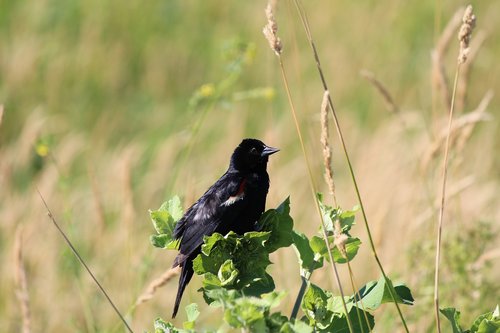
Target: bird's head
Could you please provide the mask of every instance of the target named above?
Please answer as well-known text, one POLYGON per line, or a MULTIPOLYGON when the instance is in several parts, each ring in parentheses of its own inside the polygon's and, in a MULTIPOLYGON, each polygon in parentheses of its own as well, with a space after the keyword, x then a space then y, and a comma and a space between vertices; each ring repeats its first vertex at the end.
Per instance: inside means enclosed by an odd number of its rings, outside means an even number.
POLYGON ((268 160, 269 155, 273 154, 279 151, 279 149, 267 146, 262 141, 255 139, 244 139, 235 150, 231 158, 231 167, 239 171, 245 172, 254 171, 265 170, 268 160))

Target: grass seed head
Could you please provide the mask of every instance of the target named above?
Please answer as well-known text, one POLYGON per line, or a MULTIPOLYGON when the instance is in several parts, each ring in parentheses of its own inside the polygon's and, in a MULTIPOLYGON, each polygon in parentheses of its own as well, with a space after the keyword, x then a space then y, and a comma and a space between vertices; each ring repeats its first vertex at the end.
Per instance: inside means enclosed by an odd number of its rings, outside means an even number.
POLYGON ((463 23, 460 28, 459 32, 458 37, 460 44, 460 51, 458 59, 458 63, 462 64, 466 62, 469 51, 469 45, 473 29, 474 29, 476 21, 476 17, 473 13, 473 9, 471 5, 468 5, 465 10, 464 15, 462 21, 463 23))
POLYGON ((277 36, 278 26, 274 16, 275 1, 270 0, 267 6, 265 11, 267 19, 267 23, 263 29, 263 33, 265 37, 268 41, 271 48, 277 56, 280 56, 282 49, 282 44, 280 38, 277 36))

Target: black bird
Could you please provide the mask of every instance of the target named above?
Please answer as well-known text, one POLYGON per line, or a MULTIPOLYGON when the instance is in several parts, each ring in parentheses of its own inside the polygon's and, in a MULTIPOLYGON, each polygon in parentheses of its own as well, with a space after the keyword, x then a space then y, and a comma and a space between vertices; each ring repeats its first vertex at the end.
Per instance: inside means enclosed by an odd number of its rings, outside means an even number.
POLYGON ((176 225, 173 233, 174 239, 180 239, 179 253, 173 262, 173 267, 182 267, 172 318, 176 316, 183 293, 193 274, 193 259, 200 253, 203 242, 203 237, 217 232, 224 235, 231 231, 241 235, 246 232, 255 230, 256 223, 264 211, 266 199, 269 187, 269 177, 266 170, 269 155, 276 153, 280 149, 273 148, 256 139, 244 139, 234 151, 231 157, 229 167, 219 180, 212 185, 186 212, 176 225))

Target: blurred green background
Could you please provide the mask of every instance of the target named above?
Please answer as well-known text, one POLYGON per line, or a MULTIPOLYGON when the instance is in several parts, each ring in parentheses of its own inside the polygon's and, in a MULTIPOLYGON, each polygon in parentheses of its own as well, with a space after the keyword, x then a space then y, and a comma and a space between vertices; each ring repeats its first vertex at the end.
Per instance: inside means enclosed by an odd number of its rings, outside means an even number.
MULTIPOLYGON (((50 223, 36 191, 38 187, 61 224, 122 311, 126 313, 136 331, 151 329, 155 317, 169 318, 177 285, 176 278, 155 293, 153 300, 130 309, 150 281, 170 267, 175 253, 156 250, 148 242, 153 230, 147 213, 175 194, 181 195, 187 208, 226 169, 231 152, 243 137, 256 137, 282 150, 270 162, 271 187, 267 207, 274 207, 290 194, 296 227, 309 235, 317 232, 318 220, 308 185, 306 169, 281 80, 278 62, 263 36, 265 1, 155 1, 0 0, 0 104, 4 106, 0 129, 0 331, 19 331, 22 324, 15 277, 20 267, 14 259, 16 230, 23 229, 22 247, 31 312, 32 332, 110 332, 122 330, 117 318, 50 223)), ((308 1, 304 3, 351 155, 382 261, 391 277, 405 281, 415 294, 416 306, 404 310, 414 332, 427 332, 432 323, 432 283, 436 204, 441 175, 440 134, 445 127, 447 108, 433 82, 431 52, 450 18, 464 3, 453 1, 385 1, 308 1), (391 94, 400 112, 389 113, 379 92, 359 74, 364 69, 373 72, 391 94)), ((465 322, 495 306, 498 299, 498 240, 500 167, 499 98, 494 94, 480 121, 467 123, 459 129, 450 160, 449 194, 444 234, 442 305, 459 307, 465 322)), ((318 186, 324 191, 320 137, 319 109, 323 92, 310 50, 292 1, 280 1, 277 10, 278 30, 284 45, 284 63, 318 186)), ((499 85, 500 1, 473 1, 478 20, 475 35, 484 39, 468 70, 464 109, 457 112, 457 119, 475 110, 489 89, 495 94, 499 85)), ((290 312, 300 281, 294 252, 286 249, 272 258, 277 289, 290 291, 282 311, 290 312)), ((339 203, 347 209, 357 204, 340 147, 332 128, 333 159, 339 203)), ((363 226, 355 229, 365 245, 353 264, 358 283, 379 278, 371 256, 363 226)), ((451 86, 458 48, 455 33, 443 57, 444 71, 451 86)), ((376 316, 378 331, 396 332, 401 329, 390 306, 376 316)), ((199 327, 218 327, 220 310, 203 308, 199 327)), ((195 277, 182 304, 202 300, 196 290, 200 283, 195 277)), ((334 286, 327 272, 316 274, 312 280, 326 287, 334 286)))

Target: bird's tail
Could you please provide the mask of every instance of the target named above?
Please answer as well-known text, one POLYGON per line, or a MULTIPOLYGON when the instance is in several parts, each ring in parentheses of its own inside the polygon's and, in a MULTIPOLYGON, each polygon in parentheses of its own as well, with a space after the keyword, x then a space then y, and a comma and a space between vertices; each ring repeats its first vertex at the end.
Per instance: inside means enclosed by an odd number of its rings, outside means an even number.
POLYGON ((185 260, 182 266, 181 276, 180 274, 178 289, 174 307, 173 311, 172 318, 175 318, 176 315, 181 301, 182 296, 184 292, 185 288, 191 279, 192 277, 194 272, 191 260, 185 260))

